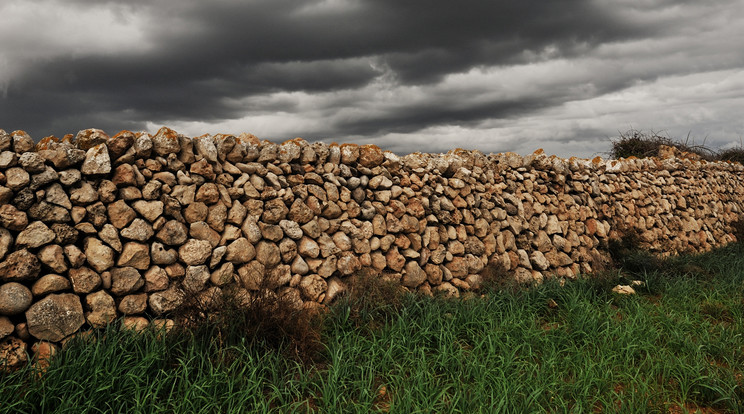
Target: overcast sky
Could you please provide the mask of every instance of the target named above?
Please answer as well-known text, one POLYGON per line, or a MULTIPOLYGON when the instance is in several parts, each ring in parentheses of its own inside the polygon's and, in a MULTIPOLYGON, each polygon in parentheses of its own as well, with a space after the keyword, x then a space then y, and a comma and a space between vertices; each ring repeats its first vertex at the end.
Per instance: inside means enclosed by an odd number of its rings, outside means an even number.
POLYGON ((247 132, 278 142, 299 136, 311 141, 372 143, 401 154, 416 151, 443 152, 456 147, 492 152, 514 151, 525 155, 540 147, 555 155, 591 157, 610 150, 609 138, 633 128, 683 139, 689 134, 697 143, 715 147, 739 145, 744 136, 744 0, 446 0, 208 0, 2 0, 0 10, 0 129, 24 129, 37 140, 47 135, 63 135, 94 126, 112 135, 122 129, 155 131, 164 124, 186 135, 247 132))

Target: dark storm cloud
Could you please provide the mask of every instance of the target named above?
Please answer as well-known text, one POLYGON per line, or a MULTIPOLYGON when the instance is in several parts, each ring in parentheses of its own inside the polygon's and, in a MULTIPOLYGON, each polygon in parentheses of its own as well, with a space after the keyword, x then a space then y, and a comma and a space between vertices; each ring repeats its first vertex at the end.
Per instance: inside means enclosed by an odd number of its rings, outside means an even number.
MULTIPOLYGON (((457 126, 477 129, 496 120, 515 119, 559 107, 573 101, 603 96, 642 82, 652 82, 667 75, 742 67, 742 53, 726 59, 715 57, 698 62, 655 64, 649 55, 671 56, 674 51, 657 50, 652 42, 684 29, 691 39, 714 28, 727 5, 741 11, 736 1, 723 0, 710 5, 669 0, 633 1, 553 0, 549 1, 335 0, 298 2, 294 0, 218 1, 177 0, 147 1, 39 0, 3 6, 9 22, 66 12, 80 20, 66 26, 33 21, 23 22, 31 31, 12 29, 0 44, 0 128, 24 128, 36 137, 73 132, 86 127, 100 127, 115 132, 121 129, 141 129, 161 123, 223 125, 242 119, 273 119, 266 114, 288 114, 287 124, 306 129, 281 133, 316 138, 331 135, 375 139, 390 133, 413 133, 437 126, 457 126), (527 75, 507 69, 569 61, 583 61, 575 67, 559 64, 554 71, 527 75), (606 60, 620 66, 617 70, 590 60, 606 60), (628 44, 629 50, 613 51, 618 44, 628 44), (628 58, 634 54, 647 55, 637 62, 628 58), (452 78, 469 73, 474 80, 452 78)), ((726 49, 726 45, 700 49, 713 53, 726 49)), ((594 131, 596 127, 580 126, 575 131, 594 131)))

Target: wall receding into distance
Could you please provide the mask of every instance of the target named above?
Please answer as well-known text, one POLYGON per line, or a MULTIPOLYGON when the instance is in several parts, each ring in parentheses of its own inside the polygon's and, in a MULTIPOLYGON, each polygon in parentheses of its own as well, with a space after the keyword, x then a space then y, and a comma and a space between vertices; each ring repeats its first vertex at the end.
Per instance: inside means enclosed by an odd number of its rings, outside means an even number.
POLYGON ((538 152, 525 157, 513 153, 485 155, 477 151, 453 150, 446 154, 412 154, 400 157, 371 145, 309 143, 298 138, 278 145, 247 134, 186 137, 164 127, 156 134, 121 132, 112 138, 93 128, 59 140, 50 136, 36 143, 24 131, 0 132, 0 336, 5 343, 59 342, 87 326, 101 327, 124 315, 131 324, 142 324, 177 307, 187 291, 210 296, 226 289, 242 289, 246 294, 266 287, 307 307, 329 303, 346 285, 348 277, 368 267, 412 290, 426 293, 441 291, 454 295, 478 286, 483 267, 500 263, 519 282, 530 283, 552 278, 571 278, 594 269, 608 240, 635 228, 644 246, 661 254, 703 251, 735 240, 730 224, 740 218, 744 187, 744 168, 740 164, 698 161, 669 147, 661 158, 610 160, 561 159, 538 152))

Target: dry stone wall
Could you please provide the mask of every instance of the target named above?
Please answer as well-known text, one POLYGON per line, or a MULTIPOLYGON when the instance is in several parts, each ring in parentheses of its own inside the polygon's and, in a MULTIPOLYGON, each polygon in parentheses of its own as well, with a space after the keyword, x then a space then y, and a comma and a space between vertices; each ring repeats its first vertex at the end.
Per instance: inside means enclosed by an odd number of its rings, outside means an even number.
POLYGON ((122 316, 133 326, 148 324, 147 316, 167 315, 190 293, 209 297, 231 288, 247 295, 266 287, 306 307, 329 303, 346 286, 346 278, 367 267, 413 291, 457 294, 480 285, 480 272, 490 264, 502 264, 518 282, 531 283, 552 277, 573 278, 581 272, 591 272, 607 240, 635 228, 647 248, 663 254, 706 250, 735 240, 730 224, 741 216, 744 170, 740 164, 703 162, 668 148, 666 157, 617 161, 556 158, 538 151, 526 157, 511 153, 486 155, 477 151, 454 150, 446 154, 412 154, 401 157, 371 145, 309 143, 298 138, 279 145, 250 135, 206 135, 191 139, 164 127, 154 135, 124 131, 112 137, 92 128, 60 140, 50 136, 36 143, 23 131, 0 132, 0 334, 4 348, 37 341, 59 342, 85 327, 101 327, 122 316))

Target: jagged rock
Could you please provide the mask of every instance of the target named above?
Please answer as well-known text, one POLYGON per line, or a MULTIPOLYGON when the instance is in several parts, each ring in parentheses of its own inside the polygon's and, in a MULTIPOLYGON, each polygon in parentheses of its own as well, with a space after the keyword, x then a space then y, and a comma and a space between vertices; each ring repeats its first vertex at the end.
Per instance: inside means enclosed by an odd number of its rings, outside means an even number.
MULTIPOLYGON (((3 339, 9 335, 14 331, 15 327, 11 320, 5 316, 0 316, 0 340, 3 339)), ((0 355, 0 360, 4 359, 0 355)))
POLYGON ((68 268, 65 262, 63 249, 60 245, 49 245, 45 246, 39 251, 38 256, 40 261, 52 270, 58 273, 64 273, 68 268))
POLYGON ((2 260, 8 252, 10 247, 13 242, 13 238, 10 232, 6 229, 0 227, 0 260, 2 260))
POLYGON ((86 319, 90 325, 96 328, 102 328, 111 323, 116 319, 117 313, 114 299, 109 294, 104 291, 100 291, 86 295, 85 299, 87 308, 91 310, 85 314, 86 319))
POLYGON ((410 288, 414 288, 420 285, 427 280, 427 273, 420 267, 418 263, 413 261, 408 261, 405 267, 405 274, 403 275, 402 282, 403 285, 410 288))
POLYGON ((136 291, 142 287, 145 282, 142 278, 139 271, 135 268, 131 267, 118 267, 111 270, 111 275, 112 281, 111 292, 117 296, 122 296, 136 291))
POLYGON ((56 274, 48 274, 38 279, 33 285, 31 289, 33 296, 38 297, 42 297, 49 293, 53 293, 71 289, 71 282, 66 278, 56 274))
POLYGON ((304 298, 311 301, 317 301, 321 295, 327 290, 327 282, 320 276, 316 274, 311 274, 303 277, 299 285, 300 290, 304 298))
POLYGON ((125 154, 127 150, 131 148, 133 144, 135 139, 135 135, 130 131, 125 130, 120 132, 113 137, 108 140, 108 147, 110 154, 112 158, 116 159, 120 157, 125 154))
POLYGON ((148 269, 150 264, 149 247, 144 244, 133 242, 128 242, 123 246, 123 250, 117 262, 117 266, 124 267, 133 267, 137 269, 144 270, 148 269))
POLYGON ((161 265, 168 265, 172 264, 176 262, 178 258, 178 254, 175 249, 166 249, 163 244, 156 242, 152 242, 150 249, 150 253, 151 259, 154 264, 161 265))
POLYGON ((20 339, 11 336, 0 341, 0 372, 5 371, 12 371, 20 369, 28 363, 28 359, 27 344, 20 339))
POLYGON ((232 263, 237 264, 247 263, 255 257, 256 257, 256 251, 253 245, 246 238, 242 237, 229 244, 226 251, 225 260, 232 263))
POLYGON ((256 260, 266 267, 266 268, 270 268, 280 263, 281 259, 280 251, 277 245, 274 243, 264 241, 260 241, 256 247, 256 260))
POLYGON ((6 259, 0 263, 0 279, 9 282, 36 280, 41 269, 41 265, 37 257, 26 249, 21 249, 7 255, 6 259))
POLYGON ((85 175, 92 175, 107 174, 111 172, 111 163, 107 147, 105 144, 99 144, 87 150, 85 159, 81 168, 81 173, 85 175))
POLYGON ((161 291, 167 289, 169 285, 169 281, 168 276, 165 270, 158 266, 153 266, 144 273, 145 282, 145 292, 150 292, 161 291))
POLYGON ((70 264, 70 266, 74 268, 82 266, 86 259, 85 255, 77 246, 73 245, 68 245, 64 247, 65 256, 70 264))
POLYGON ((91 269, 86 267, 82 267, 78 268, 72 269, 69 272, 69 276, 72 286, 74 292, 80 294, 87 294, 97 289, 101 286, 102 282, 100 275, 91 269))
POLYGON ((57 342, 77 331, 85 321, 81 302, 77 295, 67 293, 65 294, 51 294, 39 301, 33 304, 26 312, 26 317, 29 333, 38 339, 57 342))
POLYGON ((154 234, 152 227, 143 220, 136 217, 129 226, 120 231, 121 236, 129 239, 138 241, 145 242, 151 238, 154 234))
POLYGON ((109 269, 114 265, 114 250, 105 245, 97 238, 90 237, 85 239, 85 252, 86 260, 90 265, 94 269, 99 273, 109 269))
POLYGON ((16 282, 11 282, 0 285, 0 315, 16 315, 22 313, 28 309, 32 301, 32 293, 28 288, 21 284, 16 282))
POLYGON ((141 215, 151 223, 158 219, 163 213, 164 209, 164 203, 161 201, 154 201, 136 200, 132 205, 135 211, 141 215))
POLYGON ((36 153, 34 152, 26 152, 21 155, 18 159, 18 161, 21 166, 26 172, 34 174, 44 172, 46 168, 44 163, 45 159, 36 153))
POLYGON ((211 283, 216 286, 224 286, 233 281, 234 265, 231 263, 223 263, 220 268, 211 273, 210 278, 211 283))
POLYGON ((70 190, 70 199, 73 205, 85 205, 93 203, 98 200, 98 193, 92 186, 89 182, 85 181, 79 181, 79 187, 70 190))

